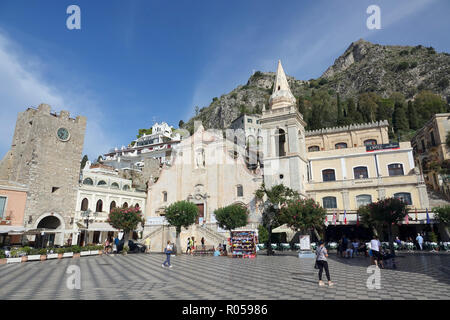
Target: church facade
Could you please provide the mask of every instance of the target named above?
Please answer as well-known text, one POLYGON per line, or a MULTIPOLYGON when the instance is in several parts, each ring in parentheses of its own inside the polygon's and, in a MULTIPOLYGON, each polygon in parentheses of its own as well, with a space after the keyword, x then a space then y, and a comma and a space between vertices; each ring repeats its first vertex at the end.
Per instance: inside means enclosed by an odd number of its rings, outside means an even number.
POLYGON ((423 176, 415 166, 410 142, 390 143, 388 135, 388 122, 384 121, 311 131, 305 131, 306 123, 298 110, 295 98, 290 89, 282 65, 279 61, 272 91, 268 106, 264 108, 256 128, 263 139, 256 170, 249 171, 244 160, 246 141, 236 154, 236 138, 223 139, 221 132, 214 134, 200 126, 193 136, 184 140, 177 147, 173 166, 163 168, 159 180, 149 186, 147 204, 147 223, 143 237, 151 237, 153 251, 160 251, 167 240, 175 241, 175 230, 168 227, 164 219, 164 209, 173 202, 184 200, 193 201, 199 208, 200 218, 192 227, 182 232, 182 246, 184 250, 187 237, 193 236, 197 239, 204 237, 211 244, 216 245, 227 238, 228 234, 217 227, 213 213, 215 209, 234 203, 242 203, 249 208, 250 216, 248 229, 255 230, 261 222, 262 208, 257 205, 254 194, 263 181, 268 188, 278 184, 283 184, 297 191, 301 196, 316 199, 328 212, 327 220, 337 226, 347 224, 351 226, 357 224, 356 210, 361 206, 388 197, 402 198, 409 205, 412 224, 425 225, 427 208, 431 212, 423 176))

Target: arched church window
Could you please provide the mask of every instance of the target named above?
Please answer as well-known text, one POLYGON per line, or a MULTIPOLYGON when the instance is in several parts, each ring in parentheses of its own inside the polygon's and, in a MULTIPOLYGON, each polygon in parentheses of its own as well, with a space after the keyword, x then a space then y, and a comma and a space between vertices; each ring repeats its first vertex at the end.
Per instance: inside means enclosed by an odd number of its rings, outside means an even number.
POLYGON ((111 188, 114 189, 119 189, 120 188, 118 183, 115 182, 111 184, 111 188))
POLYGON ((312 146, 308 147, 308 152, 313 152, 320 151, 320 150, 319 146, 315 145, 316 146, 312 146))
POLYGON ((364 145, 366 146, 375 145, 377 144, 377 140, 373 139, 368 139, 364 141, 364 145))
POLYGON ((84 198, 81 203, 81 211, 87 211, 88 209, 88 199, 86 198, 84 198))
POLYGON ((165 190, 163 193, 163 202, 167 202, 167 193, 165 190))
POLYGON ((100 186, 104 186, 108 184, 103 180, 102 180, 100 181, 99 181, 97 185, 100 186))
POLYGON ((125 191, 130 190, 130 186, 128 185, 124 185, 123 190, 125 191))
POLYGON ((128 204, 126 201, 123 205, 123 208, 128 208, 128 204))
POLYGON ((281 157, 286 155, 286 146, 285 148, 286 140, 286 135, 284 130, 282 129, 278 129, 277 132, 276 136, 277 154, 278 157, 281 157))
POLYGON ((114 209, 116 208, 116 202, 114 201, 112 201, 110 205, 110 212, 114 209))
POLYGON ((103 202, 102 200, 98 200, 96 206, 96 212, 102 212, 103 210, 103 202))
POLYGON ((85 180, 84 178, 83 184, 86 185, 93 185, 93 180, 90 178, 86 178, 85 180))

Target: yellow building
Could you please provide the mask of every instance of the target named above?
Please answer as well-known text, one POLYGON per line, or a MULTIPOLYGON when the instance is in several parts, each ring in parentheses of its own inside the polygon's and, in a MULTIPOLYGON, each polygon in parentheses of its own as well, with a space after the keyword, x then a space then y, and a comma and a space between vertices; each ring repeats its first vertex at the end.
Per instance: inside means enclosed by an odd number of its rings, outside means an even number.
POLYGON ((388 123, 385 121, 337 128, 330 128, 306 132, 306 138, 308 166, 308 181, 306 185, 306 191, 309 197, 313 198, 329 211, 331 219, 334 212, 341 215, 340 223, 343 219, 342 214, 346 211, 348 224, 356 224, 356 211, 360 206, 389 197, 396 197, 401 198, 409 204, 412 209, 424 209, 429 208, 428 197, 423 179, 419 171, 414 167, 413 150, 409 142, 389 143, 388 136, 388 123))
POLYGON ((414 154, 416 165, 421 171, 429 188, 440 192, 448 199, 450 199, 450 185, 449 176, 440 172, 440 168, 444 162, 450 158, 450 151, 446 146, 446 136, 450 129, 450 113, 442 113, 440 114, 436 114, 420 129, 415 134, 411 141, 412 146, 414 150, 414 154))

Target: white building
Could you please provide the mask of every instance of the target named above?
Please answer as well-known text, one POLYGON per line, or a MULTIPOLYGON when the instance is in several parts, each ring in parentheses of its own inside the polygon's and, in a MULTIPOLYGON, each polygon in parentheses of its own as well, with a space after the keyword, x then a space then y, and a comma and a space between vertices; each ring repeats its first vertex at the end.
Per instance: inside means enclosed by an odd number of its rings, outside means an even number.
POLYGON ((152 127, 152 133, 141 137, 133 141, 132 146, 126 147, 116 148, 104 155, 103 163, 118 169, 130 168, 135 169, 142 168, 145 159, 153 158, 158 159, 161 164, 169 164, 173 147, 181 141, 181 136, 179 132, 174 132, 173 128, 163 121, 161 124, 155 123, 152 127))
POLYGON ((91 212, 89 220, 88 239, 87 243, 102 243, 108 237, 112 237, 116 235, 118 230, 114 229, 107 221, 109 212, 116 207, 134 207, 139 206, 145 216, 146 198, 146 193, 132 188, 132 181, 119 177, 117 170, 111 167, 100 164, 91 165, 88 161, 82 172, 82 177, 80 186, 77 194, 77 198, 75 214, 75 225, 78 229, 78 234, 76 239, 71 240, 73 244, 77 243, 81 244, 84 240, 85 234, 86 218, 81 214, 89 209, 91 212))

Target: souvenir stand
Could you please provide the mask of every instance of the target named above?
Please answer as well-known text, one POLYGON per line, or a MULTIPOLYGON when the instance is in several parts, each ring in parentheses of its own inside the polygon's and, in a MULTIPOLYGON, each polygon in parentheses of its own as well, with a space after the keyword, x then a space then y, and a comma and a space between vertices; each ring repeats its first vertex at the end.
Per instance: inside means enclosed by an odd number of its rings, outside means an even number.
POLYGON ((254 258, 256 255, 256 235, 255 231, 231 231, 231 252, 233 258, 237 257, 244 258, 254 258))

